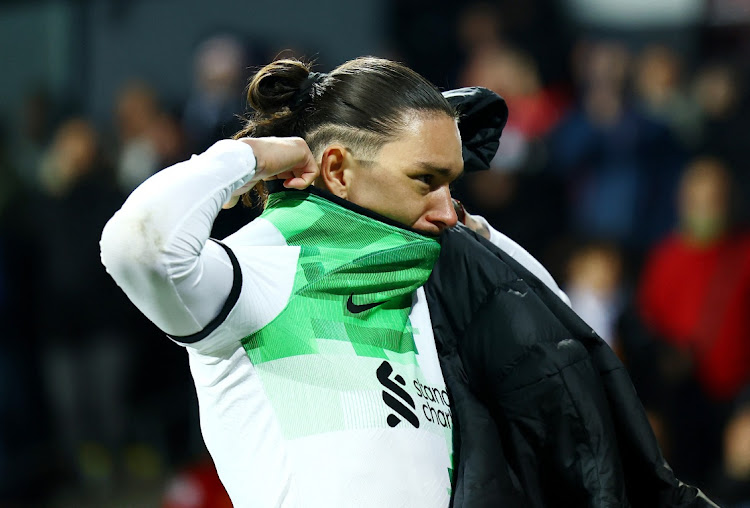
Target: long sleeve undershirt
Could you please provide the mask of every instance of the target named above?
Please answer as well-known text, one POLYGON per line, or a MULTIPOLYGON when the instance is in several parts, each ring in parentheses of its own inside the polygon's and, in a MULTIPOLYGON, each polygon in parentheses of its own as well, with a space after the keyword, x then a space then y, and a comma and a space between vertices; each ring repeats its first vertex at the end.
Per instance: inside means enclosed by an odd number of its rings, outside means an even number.
POLYGON ((166 333, 176 336, 187 336, 202 330, 219 312, 232 287, 233 271, 228 255, 220 246, 208 240, 214 220, 233 192, 253 180, 255 173, 255 160, 251 146, 236 140, 221 140, 205 152, 161 171, 147 180, 133 192, 104 228, 101 241, 101 258, 108 272, 136 306, 155 324, 166 333))

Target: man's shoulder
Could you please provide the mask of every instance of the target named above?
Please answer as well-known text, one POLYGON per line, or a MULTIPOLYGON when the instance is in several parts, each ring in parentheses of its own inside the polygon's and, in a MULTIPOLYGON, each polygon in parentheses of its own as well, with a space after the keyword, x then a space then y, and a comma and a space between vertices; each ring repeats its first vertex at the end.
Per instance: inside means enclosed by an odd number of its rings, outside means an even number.
POLYGON ((234 233, 225 238, 222 242, 231 248, 254 247, 261 247, 265 246, 272 247, 284 246, 288 243, 278 228, 269 221, 261 217, 253 220, 234 233))

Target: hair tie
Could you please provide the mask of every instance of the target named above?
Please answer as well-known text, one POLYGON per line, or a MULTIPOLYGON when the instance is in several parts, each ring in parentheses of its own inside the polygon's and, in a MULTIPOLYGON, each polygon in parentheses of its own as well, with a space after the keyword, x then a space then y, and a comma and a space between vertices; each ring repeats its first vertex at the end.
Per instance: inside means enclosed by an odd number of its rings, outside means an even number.
POLYGON ((312 100, 315 94, 315 85, 320 83, 328 76, 326 73, 310 72, 301 85, 293 101, 291 109, 295 110, 301 108, 312 100))

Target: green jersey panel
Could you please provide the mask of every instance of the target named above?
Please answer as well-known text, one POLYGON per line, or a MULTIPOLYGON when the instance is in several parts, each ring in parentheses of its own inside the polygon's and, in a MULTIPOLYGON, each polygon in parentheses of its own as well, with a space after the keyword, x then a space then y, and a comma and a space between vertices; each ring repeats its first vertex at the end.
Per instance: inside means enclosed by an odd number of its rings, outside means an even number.
POLYGON ((439 254, 439 243, 435 240, 355 213, 316 195, 296 192, 283 192, 272 195, 262 217, 275 225, 286 239, 287 243, 301 248, 292 294, 284 311, 266 327, 244 338, 242 343, 250 358, 256 366, 268 361, 300 355, 321 353, 321 341, 338 341, 349 345, 337 349, 341 353, 411 362, 417 352, 408 318, 414 291, 425 283, 439 254))

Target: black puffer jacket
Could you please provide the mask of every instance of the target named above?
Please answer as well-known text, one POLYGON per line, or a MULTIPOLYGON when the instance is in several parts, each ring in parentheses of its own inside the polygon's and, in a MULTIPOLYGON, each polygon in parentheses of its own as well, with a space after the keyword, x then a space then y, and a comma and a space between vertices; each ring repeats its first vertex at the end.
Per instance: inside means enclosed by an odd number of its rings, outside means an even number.
POLYGON ((715 506, 699 490, 679 482, 663 458, 627 372, 610 348, 563 302, 539 280, 504 252, 461 226, 443 234, 441 255, 426 288, 441 365, 452 403, 455 463, 452 507, 682 507, 715 506))

